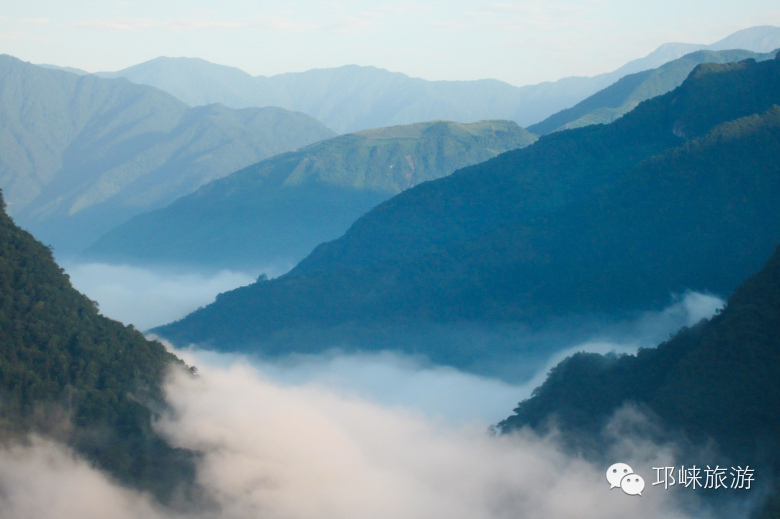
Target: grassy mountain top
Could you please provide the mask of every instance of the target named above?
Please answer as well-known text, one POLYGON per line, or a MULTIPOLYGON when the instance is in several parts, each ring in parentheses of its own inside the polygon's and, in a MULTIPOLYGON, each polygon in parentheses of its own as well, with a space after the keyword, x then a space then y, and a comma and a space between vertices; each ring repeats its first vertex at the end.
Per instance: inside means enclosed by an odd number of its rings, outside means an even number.
POLYGON ((211 267, 255 269, 270 265, 292 265, 311 251, 317 244, 338 237, 360 216, 382 201, 417 184, 445 176, 462 167, 484 161, 508 150, 527 146, 536 138, 510 121, 484 121, 468 124, 438 121, 362 131, 322 141, 293 152, 278 155, 207 185, 161 210, 136 217, 103 237, 85 253, 90 258, 139 262, 186 264, 211 267))
POLYGON ((414 124, 393 126, 364 130, 354 133, 357 135, 365 137, 372 140, 383 139, 406 138, 419 138, 433 126, 446 127, 449 131, 479 136, 495 135, 496 132, 506 131, 510 128, 518 128, 516 124, 509 121, 492 120, 488 121, 480 121, 466 124, 448 121, 432 121, 414 124))
MULTIPOLYGON (((537 140, 534 136, 510 121, 482 121, 466 124, 444 121, 429 122, 366 130, 320 142, 279 159, 297 161, 297 166, 284 180, 285 185, 294 185, 310 182, 386 192, 396 194, 417 184, 445 176, 459 168, 486 160, 508 150, 525 147, 537 140)), ((232 182, 249 174, 242 171, 232 182)))
POLYGON ((160 384, 167 370, 183 364, 159 343, 147 341, 138 331, 101 316, 95 303, 73 289, 66 274, 53 261, 51 251, 15 225, 5 212, 0 193, 0 379, 0 438, 7 440, 33 432, 65 442, 85 457, 123 482, 165 498, 194 476, 194 461, 191 453, 170 447, 151 427, 152 417, 165 409, 160 384))

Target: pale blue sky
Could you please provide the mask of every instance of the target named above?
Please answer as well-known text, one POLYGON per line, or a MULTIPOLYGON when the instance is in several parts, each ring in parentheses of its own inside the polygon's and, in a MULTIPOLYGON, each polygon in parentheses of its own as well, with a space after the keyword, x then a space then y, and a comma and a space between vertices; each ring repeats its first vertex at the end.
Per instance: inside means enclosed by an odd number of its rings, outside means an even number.
POLYGON ((120 69, 161 55, 200 57, 216 63, 236 66, 256 76, 349 64, 372 65, 427 79, 469 79, 494 78, 521 85, 575 75, 590 75, 610 71, 635 58, 645 56, 664 42, 712 43, 740 29, 756 25, 780 25, 780 3, 776 0, 640 0, 512 0, 481 2, 466 0, 436 0, 417 2, 373 0, 294 1, 276 2, 241 0, 68 0, 0 0, 0 51, 33 62, 72 66, 91 71, 120 69))

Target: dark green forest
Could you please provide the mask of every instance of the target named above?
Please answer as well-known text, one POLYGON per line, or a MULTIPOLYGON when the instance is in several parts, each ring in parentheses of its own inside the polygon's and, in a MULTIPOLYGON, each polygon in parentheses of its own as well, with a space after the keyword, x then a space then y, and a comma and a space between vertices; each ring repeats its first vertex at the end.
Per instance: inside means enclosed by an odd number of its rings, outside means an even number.
POLYGON ((165 500, 193 481, 195 460, 193 453, 171 447, 151 427, 153 417, 166 411, 161 385, 168 369, 186 369, 183 363, 157 342, 147 341, 140 332, 99 314, 97 304, 75 290, 63 270, 54 262, 51 251, 13 223, 8 216, 0 193, 0 370, 0 441, 20 441, 27 433, 35 433, 64 442, 123 483, 148 491, 165 500))

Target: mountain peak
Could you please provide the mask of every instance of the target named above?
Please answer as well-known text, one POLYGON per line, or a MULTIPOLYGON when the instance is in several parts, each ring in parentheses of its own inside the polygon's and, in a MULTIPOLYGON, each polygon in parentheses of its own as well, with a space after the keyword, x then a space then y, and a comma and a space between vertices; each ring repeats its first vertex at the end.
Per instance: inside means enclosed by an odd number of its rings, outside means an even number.
POLYGON ((740 30, 706 47, 712 50, 741 49, 751 50, 757 52, 770 52, 780 47, 780 27, 768 25, 756 26, 740 30))

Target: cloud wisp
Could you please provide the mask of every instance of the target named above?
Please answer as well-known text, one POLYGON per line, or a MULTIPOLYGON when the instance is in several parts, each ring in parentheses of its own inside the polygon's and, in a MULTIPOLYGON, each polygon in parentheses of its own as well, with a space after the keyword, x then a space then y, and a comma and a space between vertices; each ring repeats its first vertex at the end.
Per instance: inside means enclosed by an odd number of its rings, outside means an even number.
POLYGON ((109 317, 143 330, 177 320, 200 307, 213 302, 217 294, 252 283, 256 278, 245 273, 225 270, 215 273, 206 273, 171 271, 162 269, 154 270, 132 266, 91 263, 83 264, 69 264, 65 262, 64 266, 75 288, 99 303, 101 313, 109 317))

